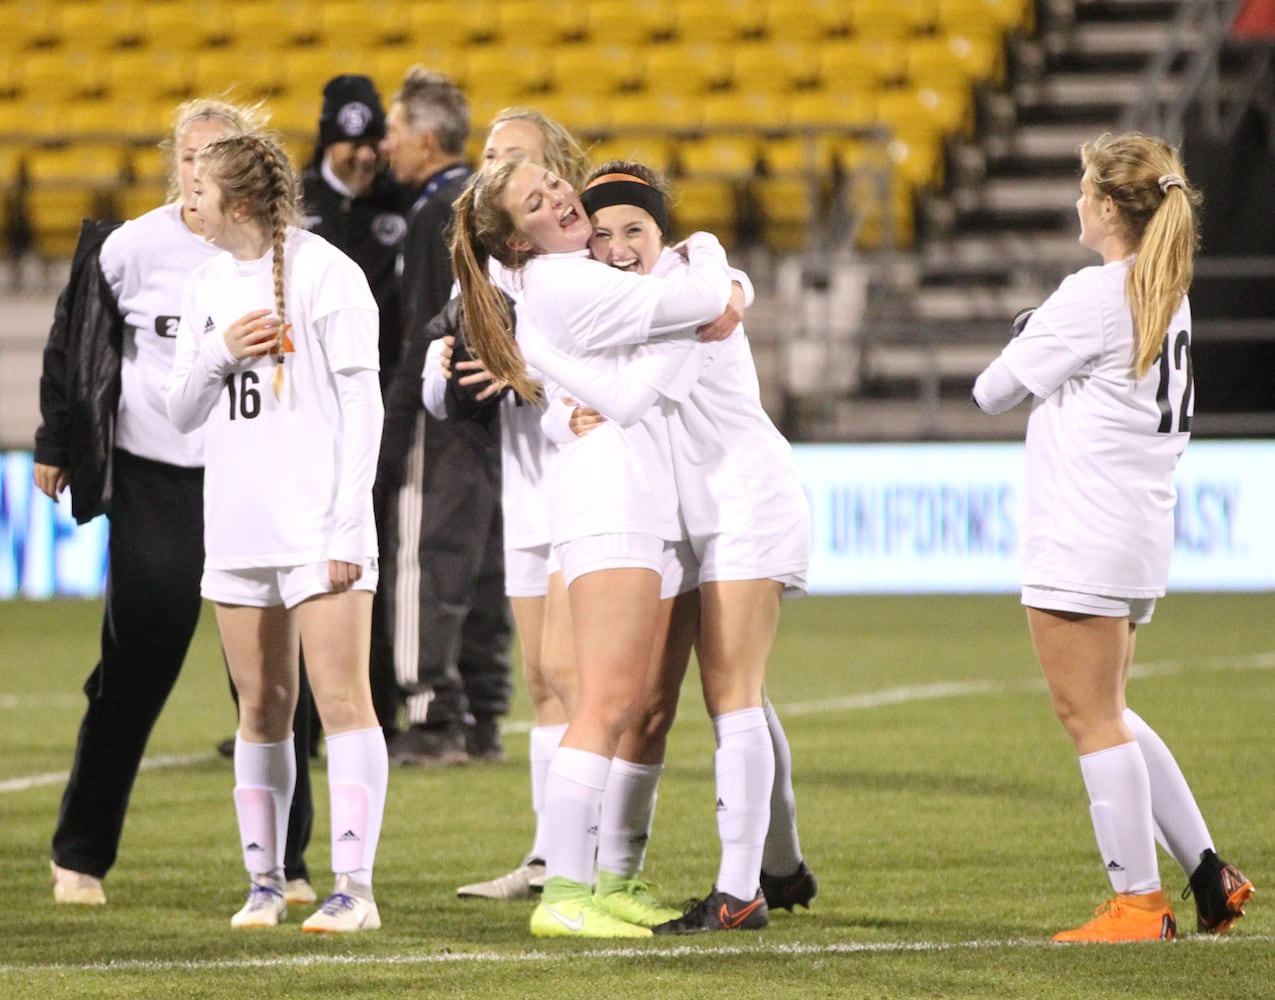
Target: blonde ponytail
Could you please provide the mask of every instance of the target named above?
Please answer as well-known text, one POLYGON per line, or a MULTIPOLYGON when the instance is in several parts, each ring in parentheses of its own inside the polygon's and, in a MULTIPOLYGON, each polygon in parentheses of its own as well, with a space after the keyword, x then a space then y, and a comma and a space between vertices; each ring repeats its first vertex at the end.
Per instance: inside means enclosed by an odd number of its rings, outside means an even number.
POLYGON ((1198 248, 1198 230, 1195 210, 1202 201, 1201 195, 1188 184, 1177 151, 1162 140, 1136 133, 1117 136, 1107 133, 1081 147, 1081 157, 1098 197, 1111 197, 1117 209, 1117 223, 1136 256, 1127 280, 1126 291, 1135 324, 1135 348, 1131 366, 1139 380, 1146 375, 1163 349, 1170 322, 1192 284, 1194 256, 1198 248))

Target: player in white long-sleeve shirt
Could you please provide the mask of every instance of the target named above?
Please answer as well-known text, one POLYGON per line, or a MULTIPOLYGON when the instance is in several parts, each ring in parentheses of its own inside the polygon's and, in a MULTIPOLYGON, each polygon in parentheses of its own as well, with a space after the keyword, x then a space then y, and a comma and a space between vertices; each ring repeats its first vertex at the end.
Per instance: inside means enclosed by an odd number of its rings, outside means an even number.
POLYGON ((1160 879, 1155 848, 1157 834, 1190 878, 1200 931, 1223 932, 1240 916, 1253 886, 1237 869, 1219 859, 1204 820, 1173 756, 1158 735, 1126 705, 1125 687, 1134 655, 1136 626, 1150 622, 1157 597, 1165 593, 1174 536, 1174 471, 1189 437, 1194 400, 1191 363, 1191 317, 1187 297, 1196 243, 1193 207, 1200 199, 1186 180, 1176 152, 1157 138, 1104 134, 1081 149, 1080 242, 1104 261, 1073 274, 1040 306, 974 385, 974 400, 987 412, 999 413, 1033 396, 1027 434, 1022 546, 1023 604, 1055 710, 1078 752, 1099 851, 1116 896, 1088 924, 1054 935, 1057 942, 1172 939, 1177 927, 1160 879))
MULTIPOLYGON (((626 937, 649 936, 650 930, 613 918, 594 903, 590 885, 599 805, 616 745, 638 712, 646 678, 662 649, 669 601, 663 599, 673 542, 680 536, 666 424, 652 419, 592 433, 556 456, 547 483, 551 536, 568 584, 577 659, 577 708, 551 765, 546 793, 550 851, 545 890, 531 921, 533 934, 626 937)), ((675 279, 643 279, 599 267, 588 259, 589 223, 574 189, 540 165, 522 161, 506 164, 476 180, 457 203, 453 258, 471 343, 487 370, 530 400, 539 395, 514 342, 507 304, 488 279, 488 258, 522 271, 526 337, 542 336, 556 351, 604 372, 614 369, 632 345, 662 332, 694 339, 694 328, 721 315, 731 287, 721 246, 705 235, 693 245, 688 273, 675 279)))
POLYGON ((381 924, 372 893, 372 872, 385 803, 388 768, 384 738, 372 705, 369 681, 370 620, 378 551, 370 497, 382 417, 378 375, 378 311, 358 265, 321 238, 297 228, 296 181, 285 154, 270 138, 244 134, 208 144, 196 160, 194 206, 205 237, 227 252, 198 268, 187 282, 168 397, 168 414, 181 431, 206 426, 204 596, 214 602, 226 657, 241 698, 235 752, 235 804, 250 887, 247 902, 231 920, 234 927, 271 926, 286 917, 280 854, 296 763, 289 731, 297 696, 299 641, 305 641, 309 679, 327 738, 335 890, 302 927, 313 932, 373 930, 381 924))
MULTIPOLYGON (((656 929, 668 933, 766 926, 766 900, 778 906, 807 905, 817 888, 798 846, 787 739, 764 693, 765 666, 776 631, 781 594, 804 591, 809 539, 808 509, 787 444, 762 409, 755 368, 742 326, 720 343, 700 343, 672 381, 660 386, 641 374, 642 361, 634 361, 618 380, 606 381, 571 371, 569 394, 621 423, 660 396, 672 403, 671 431, 678 502, 689 540, 686 592, 678 600, 674 634, 695 636, 706 703, 718 737, 718 818, 723 854, 713 892, 683 916, 656 929), (763 852, 771 871, 762 877, 763 852)), ((616 162, 598 167, 581 197, 594 223, 592 255, 618 268, 657 276, 678 273, 686 259, 661 243, 668 221, 658 176, 638 163, 616 162)), ((689 650, 670 647, 661 716, 622 748, 635 784, 661 760, 689 650)), ((634 851, 613 837, 599 847, 599 872, 632 865, 634 851)), ((668 348, 653 342, 642 351, 657 354, 668 348)))

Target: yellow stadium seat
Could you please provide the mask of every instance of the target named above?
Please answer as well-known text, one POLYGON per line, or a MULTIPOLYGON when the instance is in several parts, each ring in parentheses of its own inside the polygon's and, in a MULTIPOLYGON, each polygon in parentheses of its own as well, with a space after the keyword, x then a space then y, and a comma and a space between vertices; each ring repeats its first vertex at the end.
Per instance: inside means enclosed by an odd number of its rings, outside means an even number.
POLYGON ((762 40, 742 42, 730 48, 730 76, 734 88, 741 93, 756 91, 785 92, 811 85, 816 81, 818 72, 815 58, 811 48, 798 42, 788 41, 780 42, 762 40))
POLYGON ((787 250, 801 250, 808 244, 813 226, 818 218, 822 217, 821 206, 823 184, 818 177, 791 177, 761 178, 752 187, 762 225, 762 235, 766 244, 773 248, 787 250))
POLYGON ((746 135, 710 135, 703 138, 685 140, 676 144, 675 155, 681 174, 688 176, 741 179, 753 176, 757 171, 760 152, 754 138, 746 135))
POLYGON ((308 100, 311 106, 310 117, 316 122, 321 109, 323 88, 330 79, 342 73, 366 73, 367 63, 363 54, 352 48, 331 46, 307 46, 288 49, 282 53, 282 76, 286 83, 288 97, 303 103, 308 100))
POLYGON ((503 44, 497 45, 471 46, 465 55, 462 77, 464 89, 468 92, 480 92, 501 96, 507 103, 514 103, 526 95, 542 91, 547 87, 549 67, 538 51, 528 46, 503 44))
POLYGON ((136 3, 121 3, 114 0, 64 0, 56 6, 56 16, 62 44, 77 48, 91 48, 100 50, 137 42, 142 35, 141 5, 136 3))
POLYGON ((816 54, 818 81, 821 88, 839 91, 851 89, 872 89, 900 81, 906 74, 906 57, 908 45, 895 38, 881 37, 860 37, 830 41, 817 47, 816 54))
POLYGON ((57 6, 48 3, 33 5, 23 0, 8 0, 0 4, 0 24, 4 24, 0 36, 0 52, 17 53, 37 47, 50 47, 62 44, 61 22, 57 6))
POLYGON ((673 43, 649 47, 642 55, 643 86, 653 92, 673 92, 685 94, 703 93, 724 85, 729 80, 730 66, 727 47, 703 42, 673 43))
POLYGON ((988 80, 999 83, 1003 70, 1003 59, 1000 35, 968 33, 940 35, 914 40, 907 46, 907 76, 910 82, 919 86, 950 87, 967 86, 972 82, 988 80))
POLYGON ((653 40, 668 40, 675 33, 676 13, 674 5, 660 0, 591 0, 585 6, 585 29, 588 39, 596 44, 627 43, 641 44, 653 40))
POLYGON ((190 88, 194 70, 187 54, 164 49, 157 45, 110 53, 106 68, 106 79, 110 94, 117 103, 129 103, 141 98, 168 98, 186 94, 190 88))
POLYGON ((211 45, 225 44, 230 34, 230 15, 227 3, 201 2, 197 8, 183 2, 158 2, 152 0, 142 6, 139 29, 147 46, 164 51, 199 51, 211 45))
POLYGON ((192 88, 199 95, 222 96, 234 101, 252 100, 284 89, 287 83, 283 62, 274 52, 243 47, 226 47, 195 53, 188 57, 192 68, 192 88))
POLYGON ((972 124, 972 95, 968 87, 953 87, 945 89, 911 86, 881 91, 877 96, 877 114, 882 123, 890 126, 896 133, 927 132, 968 134, 972 124))
POLYGON ((106 211, 108 199, 100 190, 85 186, 69 187, 32 187, 27 194, 27 207, 34 232, 37 249, 41 254, 51 257, 70 257, 74 251, 82 221, 87 218, 99 218, 110 213, 106 211))
POLYGON ((466 0, 462 3, 419 2, 408 5, 398 16, 406 15, 405 36, 409 49, 422 47, 437 48, 462 47, 476 41, 490 41, 495 38, 498 28, 498 6, 495 0, 466 0))
POLYGON ((665 235, 680 240, 695 231, 713 232, 727 249, 737 244, 737 224, 739 204, 744 193, 743 186, 732 182, 714 179, 688 178, 678 178, 674 185, 674 198, 670 208, 670 225, 674 233, 665 235))
POLYGON ((805 173, 813 170, 820 173, 827 173, 840 158, 841 151, 849 141, 835 135, 823 134, 806 135, 787 135, 768 138, 762 143, 761 158, 767 176, 779 176, 805 173))
POLYGON ((667 137, 653 134, 643 135, 628 135, 620 134, 599 141, 587 147, 590 160, 596 167, 611 161, 632 161, 648 166, 662 173, 667 173, 672 160, 672 147, 667 137))
POLYGON ((787 124, 798 127, 823 126, 832 128, 869 126, 875 122, 877 115, 875 94, 865 91, 849 90, 844 92, 815 91, 793 94, 787 103, 787 124))
POLYGON ((496 30, 500 38, 506 42, 543 48, 559 43, 577 40, 585 34, 587 17, 586 4, 573 0, 498 0, 496 14, 496 30))
POLYGON ((112 187, 119 183, 126 161, 125 149, 120 143, 96 142, 72 142, 61 146, 32 149, 26 158, 32 186, 47 187, 112 187))
POLYGON ((269 50, 278 53, 286 51, 289 46, 314 42, 318 32, 318 13, 305 0, 281 0, 277 2, 262 0, 251 0, 233 3, 229 6, 229 33, 231 44, 269 50))
POLYGON ((775 41, 816 42, 849 34, 851 22, 851 5, 844 0, 807 0, 797 5, 790 0, 761 0, 762 16, 766 36, 775 41))
POLYGON ((107 63, 102 53, 62 48, 32 50, 19 56, 19 84, 21 92, 28 100, 68 101, 86 93, 98 93, 105 85, 107 63))
POLYGON ((150 181, 131 184, 116 191, 116 209, 122 219, 133 219, 166 203, 166 186, 162 183, 150 181))
POLYGON ((12 136, 18 136, 32 143, 64 140, 67 130, 67 102, 50 101, 46 98, 0 101, 0 132, 12 136))
MULTIPOLYGON (((130 149, 127 158, 127 173, 132 185, 165 184, 171 167, 172 155, 155 144, 130 149)), ((156 126, 157 134, 164 135, 160 128, 166 124, 161 120, 156 126)))
POLYGON ((941 138, 932 132, 903 132, 888 144, 888 155, 898 175, 908 184, 914 186, 935 186, 941 184, 943 175, 942 164, 943 159, 941 138))
POLYGON ((642 65, 639 54, 633 47, 618 43, 586 42, 581 44, 558 46, 548 57, 552 85, 559 93, 572 92, 595 94, 613 93, 633 88, 642 75, 642 65))
POLYGON ((679 0, 674 4, 675 14, 674 30, 677 38, 685 43, 700 42, 724 43, 760 36, 765 27, 765 11, 759 0, 679 0))
MULTIPOLYGON (((419 46, 413 46, 408 48, 395 47, 372 50, 364 53, 361 71, 372 77, 381 93, 387 111, 394 94, 400 90, 405 73, 414 65, 419 65, 430 71, 439 72, 458 82, 463 79, 465 48, 438 48, 419 46)), ((475 95, 468 94, 472 104, 475 95)))
MULTIPOLYGON (((610 96, 583 92, 575 93, 557 91, 536 96, 528 101, 529 105, 573 131, 586 130, 596 132, 604 130, 611 125, 610 96)), ((475 122, 475 127, 480 127, 482 123, 475 122)))
POLYGON ((851 25, 855 35, 868 36, 903 37, 909 35, 923 34, 933 26, 936 17, 935 0, 845 0, 851 9, 851 25))
POLYGON ((786 122, 789 96, 762 91, 736 90, 735 91, 709 94, 700 101, 701 120, 706 127, 724 128, 728 127, 741 128, 751 131, 774 131, 782 128, 786 122))
POLYGON ((387 0, 318 0, 315 6, 315 27, 316 43, 324 47, 352 48, 358 50, 380 47, 405 41, 407 35, 405 13, 402 7, 387 0))
POLYGON ((1029 30, 1033 23, 1034 3, 1030 0, 936 0, 936 22, 941 30, 955 32, 992 29, 1001 31, 1029 30))
POLYGON ((617 95, 611 103, 611 120, 614 127, 618 129, 634 126, 644 128, 661 128, 666 130, 693 129, 702 124, 702 105, 697 95, 690 95, 674 92, 641 92, 617 95))

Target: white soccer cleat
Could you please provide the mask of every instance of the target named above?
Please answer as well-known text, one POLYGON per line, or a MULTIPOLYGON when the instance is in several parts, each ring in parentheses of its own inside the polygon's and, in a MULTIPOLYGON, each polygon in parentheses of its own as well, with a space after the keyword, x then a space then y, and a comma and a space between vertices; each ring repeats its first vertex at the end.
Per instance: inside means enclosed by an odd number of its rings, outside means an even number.
POLYGON ((488 881, 461 886, 457 890, 457 896, 461 898, 480 898, 504 900, 532 898, 540 893, 543 889, 545 878, 545 862, 538 858, 527 856, 519 867, 508 873, 488 881))
POLYGON ((255 928, 276 926, 287 918, 287 905, 282 886, 268 879, 254 881, 249 890, 246 903, 231 919, 231 928, 255 928))
POLYGON ((312 905, 317 902, 317 895, 311 884, 305 878, 296 878, 287 881, 284 891, 284 897, 287 904, 291 906, 296 905, 312 905))
POLYGON ((349 875, 337 875, 335 890, 315 913, 302 924, 302 931, 324 933, 344 933, 379 929, 381 925, 378 908, 371 896, 370 886, 360 886, 350 880, 349 875))
POLYGON ((91 875, 62 868, 50 860, 50 865, 54 881, 54 903, 65 904, 92 905, 104 905, 107 901, 103 888, 101 879, 91 875))

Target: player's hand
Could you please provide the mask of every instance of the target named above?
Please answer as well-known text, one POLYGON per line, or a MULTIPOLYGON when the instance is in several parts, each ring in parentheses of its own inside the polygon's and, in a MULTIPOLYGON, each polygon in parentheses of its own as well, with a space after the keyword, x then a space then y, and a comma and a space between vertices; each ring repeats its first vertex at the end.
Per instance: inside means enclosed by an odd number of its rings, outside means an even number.
POLYGON ((329 576, 332 592, 343 592, 350 589, 361 577, 363 572, 363 567, 359 564, 334 559, 329 561, 329 576))
MULTIPOLYGON (((582 437, 594 430, 606 421, 606 418, 597 411, 591 408, 575 405, 569 420, 569 429, 578 437, 582 437)), ((570 405, 574 401, 567 401, 570 405)))
POLYGON ((273 350, 278 340, 280 331, 280 320, 269 310, 255 310, 242 316, 231 324, 225 332, 224 338, 231 355, 237 359, 264 356, 273 350))
POLYGON ((1015 338, 1021 334, 1032 316, 1036 310, 1036 307, 1029 307, 1021 310, 1015 315, 1011 322, 1011 339, 1015 338))
POLYGON ((728 338, 742 321, 744 313, 744 293, 742 287, 737 283, 732 282, 730 298, 723 314, 715 320, 698 328, 697 333, 700 342, 716 342, 728 338))
POLYGON ((452 361, 455 339, 454 335, 448 335, 441 338, 443 346, 439 356, 440 368, 445 379, 450 380, 452 377, 452 361))
POLYGON ((487 383, 484 387, 475 394, 475 399, 479 401, 485 400, 503 391, 507 384, 504 380, 498 379, 483 367, 481 362, 476 360, 458 362, 455 368, 457 373, 465 372, 458 380, 458 384, 462 386, 480 386, 487 383))
POLYGON ((63 468, 39 463, 35 463, 33 469, 33 477, 36 487, 56 503, 59 495, 69 486, 69 471, 63 468))

